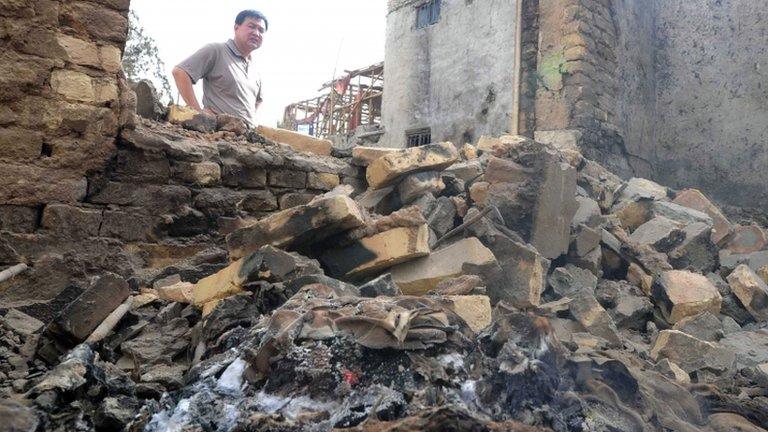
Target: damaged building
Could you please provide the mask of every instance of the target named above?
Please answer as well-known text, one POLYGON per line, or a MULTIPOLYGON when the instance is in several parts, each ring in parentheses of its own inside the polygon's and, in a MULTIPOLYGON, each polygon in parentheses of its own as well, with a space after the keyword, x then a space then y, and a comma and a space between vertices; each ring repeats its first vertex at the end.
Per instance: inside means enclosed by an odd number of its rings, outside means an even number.
MULTIPOLYGON (((406 107, 400 145, 339 149, 333 141, 268 127, 248 128, 242 120, 159 106, 142 84, 127 84, 119 66, 128 24, 129 1, 0 1, 0 70, 0 347, 0 428, 15 431, 444 431, 766 431, 768 427, 768 241, 763 213, 721 204, 715 192, 613 172, 640 167, 634 159, 609 149, 633 142, 627 129, 615 128, 612 136, 581 112, 586 88, 609 92, 614 105, 623 85, 642 87, 641 78, 577 85, 593 62, 567 59, 615 47, 639 48, 596 33, 611 22, 656 30, 619 33, 660 38, 691 17, 665 22, 688 6, 644 9, 629 1, 497 2, 471 1, 392 2, 390 30, 396 16, 425 38, 449 24, 473 25, 478 37, 492 37, 468 11, 505 11, 529 24, 506 34, 520 37, 522 73, 479 77, 479 93, 467 92, 450 112, 455 125, 442 130, 429 121, 435 110, 406 107), (406 130, 432 135, 408 147, 406 130), (517 80, 525 91, 505 94, 502 87, 517 80), (486 130, 474 123, 487 107, 486 130)), ((696 13, 742 13, 733 3, 694 1, 711 7, 696 13)), ((637 68, 660 75, 659 66, 618 58, 619 70, 637 68)), ((715 124, 681 121, 674 124, 704 133, 715 124)), ((739 183, 746 173, 729 164, 727 178, 739 183)), ((763 111, 743 106, 745 126, 763 111)), ((759 23, 759 11, 753 11, 743 25, 759 23)), ((625 95, 633 107, 651 100, 625 95)), ((679 130, 674 139, 688 143, 692 135, 679 130)), ((696 53, 687 53, 679 61, 696 62, 696 53)), ((633 111, 632 121, 655 111, 633 111)), ((385 91, 381 119, 388 121, 385 91)), ((717 24, 734 33, 745 27, 717 24)))

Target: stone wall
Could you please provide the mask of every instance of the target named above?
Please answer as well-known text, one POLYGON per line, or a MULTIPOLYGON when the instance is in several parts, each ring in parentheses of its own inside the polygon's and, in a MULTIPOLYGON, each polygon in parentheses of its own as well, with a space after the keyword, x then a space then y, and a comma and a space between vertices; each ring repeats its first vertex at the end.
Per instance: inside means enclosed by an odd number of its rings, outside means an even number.
POLYGON ((407 130, 430 127, 433 142, 451 141, 460 145, 466 142, 474 142, 482 135, 496 135, 510 131, 513 123, 514 93, 508 90, 513 87, 515 72, 515 52, 517 0, 489 1, 443 0, 440 20, 432 26, 416 29, 417 6, 425 1, 390 1, 387 28, 385 63, 387 72, 383 102, 382 120, 386 133, 379 146, 405 147, 407 130))

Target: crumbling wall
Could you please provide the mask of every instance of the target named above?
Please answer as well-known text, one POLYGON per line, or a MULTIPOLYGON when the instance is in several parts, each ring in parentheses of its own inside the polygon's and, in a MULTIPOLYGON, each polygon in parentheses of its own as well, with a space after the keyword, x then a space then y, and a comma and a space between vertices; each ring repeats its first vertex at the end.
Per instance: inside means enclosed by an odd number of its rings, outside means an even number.
POLYGON ((496 135, 510 132, 513 122, 514 92, 509 91, 514 84, 517 0, 488 1, 443 0, 440 19, 436 24, 416 30, 417 7, 425 1, 390 1, 387 29, 385 62, 387 73, 383 103, 383 123, 387 132, 381 144, 394 147, 404 147, 406 143, 405 132, 413 129, 431 127, 432 142, 449 141, 457 143, 474 142, 482 135, 496 135))

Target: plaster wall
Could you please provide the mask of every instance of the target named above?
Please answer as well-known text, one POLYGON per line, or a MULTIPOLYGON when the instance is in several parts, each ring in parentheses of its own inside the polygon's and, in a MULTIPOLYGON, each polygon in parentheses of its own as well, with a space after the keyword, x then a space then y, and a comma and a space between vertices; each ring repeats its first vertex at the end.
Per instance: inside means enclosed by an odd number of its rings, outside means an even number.
POLYGON ((516 19, 517 0, 443 0, 440 20, 434 25, 420 29, 416 28, 417 6, 424 1, 410 1, 390 2, 390 10, 387 20, 387 29, 385 63, 387 67, 382 119, 386 132, 380 146, 405 147, 407 130, 431 126, 433 142, 451 141, 459 145, 468 142, 474 142, 482 135, 498 135, 508 133, 512 126, 514 91, 516 19))

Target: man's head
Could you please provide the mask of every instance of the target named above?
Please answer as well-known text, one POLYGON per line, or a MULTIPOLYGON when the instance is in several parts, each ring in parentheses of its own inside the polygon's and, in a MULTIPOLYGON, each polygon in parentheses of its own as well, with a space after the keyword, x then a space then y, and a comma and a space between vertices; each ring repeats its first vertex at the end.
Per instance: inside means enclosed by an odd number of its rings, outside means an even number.
POLYGON ((254 10, 244 10, 237 15, 234 28, 235 34, 234 38, 237 45, 240 49, 248 52, 242 52, 247 56, 252 51, 260 48, 263 40, 263 35, 268 29, 268 20, 262 13, 254 10))

